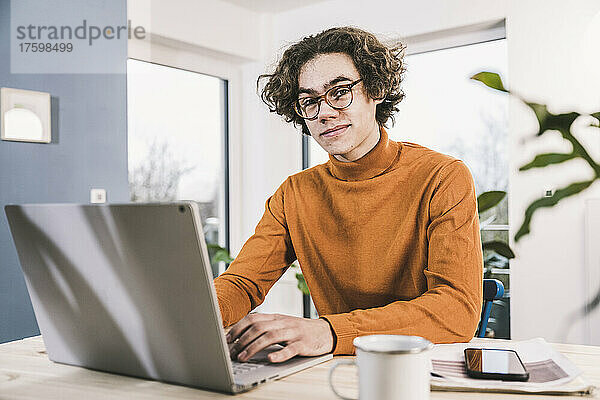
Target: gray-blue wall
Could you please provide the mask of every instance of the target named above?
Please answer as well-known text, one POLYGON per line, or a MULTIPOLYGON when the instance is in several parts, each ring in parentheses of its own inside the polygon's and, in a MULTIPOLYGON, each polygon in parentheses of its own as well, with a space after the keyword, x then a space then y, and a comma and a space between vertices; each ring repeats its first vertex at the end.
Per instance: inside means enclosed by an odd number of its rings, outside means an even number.
MULTIPOLYGON (((129 201, 127 168, 126 74, 10 74, 10 0, 0 0, 0 86, 49 92, 52 97, 52 144, 43 144, 0 141, 0 343, 39 334, 4 211, 4 205, 11 203, 89 202, 90 188, 106 188, 108 202, 124 202, 129 201)), ((123 25, 127 24, 126 0, 105 2, 98 0, 60 0, 61 5, 68 5, 68 12, 83 18, 92 13, 103 12, 103 18, 118 21, 123 25)), ((106 55, 106 59, 125 70, 127 54, 127 43, 123 41, 106 55)), ((55 12, 63 14, 66 8, 61 7, 55 12)), ((35 13, 37 8, 31 7, 31 13, 35 13)))

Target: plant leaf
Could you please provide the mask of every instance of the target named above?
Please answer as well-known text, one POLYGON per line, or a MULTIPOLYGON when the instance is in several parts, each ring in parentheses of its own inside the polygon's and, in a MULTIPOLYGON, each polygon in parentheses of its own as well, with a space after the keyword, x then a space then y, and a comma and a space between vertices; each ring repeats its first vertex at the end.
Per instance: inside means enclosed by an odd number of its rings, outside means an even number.
POLYGON ((589 314, 594 310, 600 305, 600 291, 599 289, 592 300, 591 300, 586 304, 584 306, 581 311, 581 314, 585 316, 585 315, 589 314))
POLYGON ((228 250, 222 247, 217 244, 212 243, 208 243, 207 246, 210 255, 211 263, 224 262, 228 264, 232 262, 234 259, 230 254, 228 250))
POLYGON ((515 257, 514 253, 509 246, 505 242, 499 241, 489 241, 482 244, 483 250, 489 250, 494 252, 506 258, 511 259, 515 257))
POLYGON ((509 91, 505 89, 504 85, 503 85, 501 77, 496 73, 484 71, 474 75, 469 79, 477 80, 481 82, 487 86, 493 89, 508 93, 509 91))
POLYGON ((519 171, 523 171, 534 168, 539 168, 554 164, 562 163, 562 162, 573 159, 578 157, 578 155, 574 153, 567 154, 557 153, 543 153, 535 156, 534 160, 527 164, 519 168, 519 171))
POLYGON ((546 105, 524 101, 526 105, 530 107, 534 112, 538 121, 539 127, 539 132, 535 135, 539 136, 549 130, 556 130, 565 136, 564 132, 568 132, 570 127, 575 119, 579 117, 579 113, 574 112, 562 114, 553 114, 548 111, 546 105))
POLYGON ((219 262, 224 262, 228 264, 232 262, 234 260, 229 254, 226 250, 217 250, 213 256, 211 261, 214 263, 219 262))
POLYGON ((599 127, 600 129, 600 112, 596 112, 596 113, 589 114, 598 120, 598 123, 596 124, 590 124, 590 126, 595 127, 599 127))
POLYGON ((481 194, 477 199, 478 213, 481 213, 497 205, 506 195, 506 191, 489 191, 481 194))
POLYGON ((297 286, 300 291, 304 294, 306 295, 310 295, 310 293, 304 277, 303 274, 299 273, 296 273, 295 275, 298 282, 297 286))
POLYGON ((522 237, 530 233, 530 225, 533 214, 540 208, 548 207, 552 207, 558 203, 561 200, 565 198, 576 194, 588 188, 595 180, 579 182, 573 183, 566 187, 558 190, 555 193, 552 197, 543 197, 536 200, 530 204, 525 212, 525 217, 521 226, 515 236, 515 241, 518 241, 522 237))
POLYGON ((509 265, 508 258, 502 257, 503 256, 499 256, 495 253, 491 253, 493 254, 486 259, 484 259, 484 266, 488 269, 498 268, 501 269, 508 269, 509 265))

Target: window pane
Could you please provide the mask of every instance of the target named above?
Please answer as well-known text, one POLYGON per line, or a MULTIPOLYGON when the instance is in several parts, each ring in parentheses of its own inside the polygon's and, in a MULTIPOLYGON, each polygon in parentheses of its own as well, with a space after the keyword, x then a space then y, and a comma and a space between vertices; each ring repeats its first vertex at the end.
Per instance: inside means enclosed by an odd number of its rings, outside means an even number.
MULTIPOLYGON (((226 232, 225 226, 224 111, 224 80, 192 72, 135 60, 128 60, 128 163, 131 201, 155 201, 194 200, 199 204, 205 235, 209 243, 224 245, 226 232)), ((217 273, 218 265, 213 265, 213 273, 217 273)))
MULTIPOLYGON (((399 105, 395 126, 387 131, 393 140, 414 142, 463 160, 473 173, 477 194, 492 190, 508 190, 508 145, 507 140, 508 96, 488 88, 469 78, 477 72, 490 71, 499 73, 506 85, 507 73, 506 39, 412 55, 406 58, 407 71, 403 87, 406 97, 399 105)), ((482 215, 482 221, 494 215, 493 224, 508 224, 507 199, 496 208, 482 215)))

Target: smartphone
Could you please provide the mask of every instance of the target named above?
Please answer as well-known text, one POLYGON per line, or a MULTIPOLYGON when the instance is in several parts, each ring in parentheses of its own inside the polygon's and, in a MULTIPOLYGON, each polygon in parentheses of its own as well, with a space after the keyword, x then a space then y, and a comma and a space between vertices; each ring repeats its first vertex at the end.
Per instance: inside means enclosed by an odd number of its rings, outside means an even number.
POLYGON ((467 371, 467 375, 472 378, 511 381, 527 381, 529 378, 529 374, 515 350, 483 348, 468 348, 464 350, 467 371))

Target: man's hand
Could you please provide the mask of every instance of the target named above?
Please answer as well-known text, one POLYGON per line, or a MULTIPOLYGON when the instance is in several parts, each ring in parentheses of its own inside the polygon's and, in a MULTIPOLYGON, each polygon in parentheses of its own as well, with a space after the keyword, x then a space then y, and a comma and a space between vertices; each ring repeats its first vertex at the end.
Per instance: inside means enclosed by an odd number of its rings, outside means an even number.
POLYGON ((231 358, 237 357, 238 361, 246 361, 262 349, 274 344, 284 345, 284 349, 268 354, 269 362, 283 362, 297 355, 308 356, 314 356, 329 353, 333 348, 333 337, 329 323, 321 319, 309 319, 277 314, 250 314, 232 326, 227 335, 227 343, 233 343, 230 347, 231 358))

